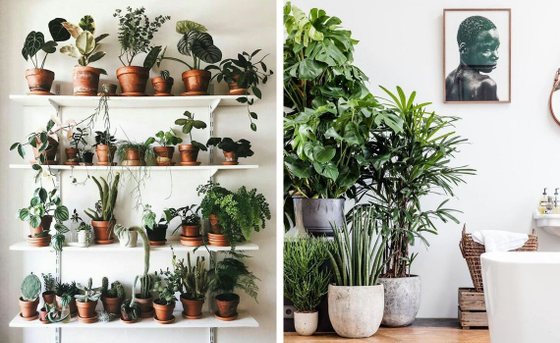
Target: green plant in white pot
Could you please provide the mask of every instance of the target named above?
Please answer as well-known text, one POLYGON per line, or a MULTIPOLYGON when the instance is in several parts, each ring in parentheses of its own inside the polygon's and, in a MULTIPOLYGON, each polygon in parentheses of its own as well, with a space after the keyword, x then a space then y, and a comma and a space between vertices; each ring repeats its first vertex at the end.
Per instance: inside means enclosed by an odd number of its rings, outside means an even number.
POLYGON ((384 300, 384 286, 378 283, 378 277, 384 265, 383 256, 384 238, 378 234, 375 210, 371 208, 360 208, 353 212, 350 225, 345 224, 341 227, 334 227, 334 247, 329 253, 335 280, 328 288, 329 316, 334 329, 339 336, 350 338, 363 338, 371 336, 378 330, 383 316, 384 300))
POLYGON ((450 197, 454 196, 454 187, 464 182, 463 176, 475 174, 475 170, 464 166, 453 166, 452 161, 460 146, 467 141, 454 132, 453 127, 458 118, 442 116, 428 110, 429 103, 415 104, 415 91, 408 96, 398 86, 396 95, 383 88, 391 100, 385 105, 403 121, 403 130, 398 132, 381 127, 372 131, 372 137, 366 148, 371 160, 362 170, 357 189, 357 199, 369 202, 368 206, 373 206, 385 240, 384 251, 385 262, 380 282, 385 285, 385 310, 383 325, 392 326, 403 326, 411 324, 415 319, 420 304, 421 282, 419 276, 411 275, 410 267, 417 254, 409 252, 409 247, 419 240, 429 246, 425 233, 437 234, 436 220, 458 222, 454 215, 457 210, 445 207, 450 197), (421 207, 422 199, 429 194, 437 194, 442 197, 441 202, 434 208, 421 207))
POLYGON ((329 283, 331 278, 331 274, 327 265, 329 258, 328 251, 331 245, 325 238, 303 238, 289 239, 284 242, 284 296, 293 303, 296 310, 294 314, 294 321, 296 332, 300 335, 312 335, 317 330, 318 322, 318 313, 317 309, 323 296, 327 293, 329 283))

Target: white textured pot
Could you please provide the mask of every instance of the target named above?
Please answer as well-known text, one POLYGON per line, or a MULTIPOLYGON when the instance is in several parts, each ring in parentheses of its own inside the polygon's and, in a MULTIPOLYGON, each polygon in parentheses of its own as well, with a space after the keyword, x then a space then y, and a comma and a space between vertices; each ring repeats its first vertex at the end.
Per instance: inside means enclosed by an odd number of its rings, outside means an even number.
POLYGON ((313 312, 294 312, 294 322, 296 331, 299 335, 308 336, 312 335, 316 332, 318 324, 318 311, 313 312))
POLYGON ((90 244, 92 240, 90 235, 92 234, 88 231, 84 230, 80 230, 77 234, 78 246, 84 247, 88 247, 90 244))
POLYGON ((421 280, 419 276, 413 275, 412 276, 400 278, 379 278, 379 283, 384 285, 384 312, 382 324, 386 326, 395 327, 407 326, 413 323, 419 310, 421 297, 421 280))
POLYGON ((121 248, 122 247, 132 248, 137 246, 138 234, 136 231, 128 230, 123 230, 118 237, 121 248))
POLYGON ((350 338, 363 338, 372 336, 379 328, 383 316, 384 300, 384 294, 383 285, 369 286, 339 286, 329 285, 328 292, 328 309, 330 320, 336 332, 339 336, 350 338))

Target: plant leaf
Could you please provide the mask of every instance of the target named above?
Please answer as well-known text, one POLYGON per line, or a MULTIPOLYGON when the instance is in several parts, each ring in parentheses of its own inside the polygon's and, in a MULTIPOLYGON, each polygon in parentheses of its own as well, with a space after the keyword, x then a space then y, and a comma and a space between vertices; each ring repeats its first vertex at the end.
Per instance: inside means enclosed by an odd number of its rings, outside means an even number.
POLYGON ((70 32, 64 27, 63 23, 65 23, 67 19, 61 18, 55 18, 49 22, 48 26, 50 34, 54 41, 59 42, 65 41, 69 39, 71 36, 70 32))

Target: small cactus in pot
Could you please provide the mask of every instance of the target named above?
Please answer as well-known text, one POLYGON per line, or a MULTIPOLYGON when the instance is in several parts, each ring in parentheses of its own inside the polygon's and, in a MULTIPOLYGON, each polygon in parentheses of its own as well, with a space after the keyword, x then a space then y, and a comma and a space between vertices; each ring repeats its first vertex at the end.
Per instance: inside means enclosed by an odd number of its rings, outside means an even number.
POLYGON ((80 294, 75 295, 76 302, 78 310, 78 313, 80 320, 86 323, 91 323, 97 321, 97 316, 95 310, 98 301, 101 295, 101 287, 93 288, 92 285, 92 278, 89 278, 87 286, 78 283, 76 287, 80 290, 80 294))
POLYGON ((32 320, 37 318, 38 316, 37 308, 39 303, 39 296, 41 292, 41 281, 35 274, 31 273, 25 277, 22 283, 21 288, 21 296, 19 299, 20 313, 20 317, 26 320, 32 320))
POLYGON ((103 277, 102 281, 101 292, 101 300, 104 308, 106 312, 112 315, 117 316, 119 315, 121 306, 124 300, 125 296, 125 290, 123 285, 118 281, 112 282, 109 289, 109 282, 107 277, 103 277))

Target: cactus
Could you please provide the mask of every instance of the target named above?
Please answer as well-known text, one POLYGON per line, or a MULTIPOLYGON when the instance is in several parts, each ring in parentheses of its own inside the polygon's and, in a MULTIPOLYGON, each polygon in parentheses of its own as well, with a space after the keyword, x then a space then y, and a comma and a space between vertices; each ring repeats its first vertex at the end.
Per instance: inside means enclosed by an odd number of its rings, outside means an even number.
POLYGON ((136 321, 140 314, 140 308, 136 301, 135 295, 136 291, 136 284, 140 276, 136 276, 132 286, 132 292, 130 301, 125 301, 121 306, 121 315, 123 320, 130 321, 136 321))
POLYGON ((204 300, 209 287, 210 280, 208 276, 208 271, 206 267, 205 258, 197 255, 196 264, 193 266, 191 263, 190 252, 187 255, 187 267, 183 276, 183 283, 185 291, 185 295, 187 299, 196 300, 204 300))
POLYGON ((27 276, 24 279, 21 286, 21 293, 23 301, 34 301, 38 298, 41 291, 41 282, 39 278, 32 273, 27 276))
POLYGON ((84 213, 89 216, 92 220, 97 221, 108 221, 113 220, 113 213, 115 206, 117 196, 118 192, 118 185, 120 177, 120 173, 117 173, 111 184, 108 184, 106 180, 101 176, 99 181, 95 176, 91 176, 98 188, 100 197, 100 203, 99 208, 96 208, 96 210, 90 209, 84 210, 84 213))
POLYGON ((56 290, 55 289, 55 284, 56 282, 54 278, 51 273, 45 274, 42 273, 41 275, 42 275, 44 291, 47 292, 56 290))
POLYGON ((108 296, 108 286, 109 284, 108 279, 107 277, 103 277, 102 280, 102 285, 100 290, 103 297, 108 296))
POLYGON ((99 312, 98 313, 98 317, 99 321, 105 323, 110 322, 112 318, 110 314, 105 311, 101 311, 99 312))
POLYGON ((155 283, 155 279, 153 275, 149 274, 145 274, 139 277, 140 285, 140 290, 139 297, 145 299, 152 297, 151 292, 155 283))
POLYGON ((111 290, 115 292, 116 297, 121 300, 124 300, 125 296, 125 291, 124 286, 118 281, 116 281, 111 284, 111 290))
POLYGON ((78 289, 80 290, 82 294, 78 294, 74 296, 77 301, 84 302, 92 301, 97 301, 101 295, 100 288, 93 288, 92 285, 92 278, 89 278, 87 287, 81 284, 77 284, 78 289))

